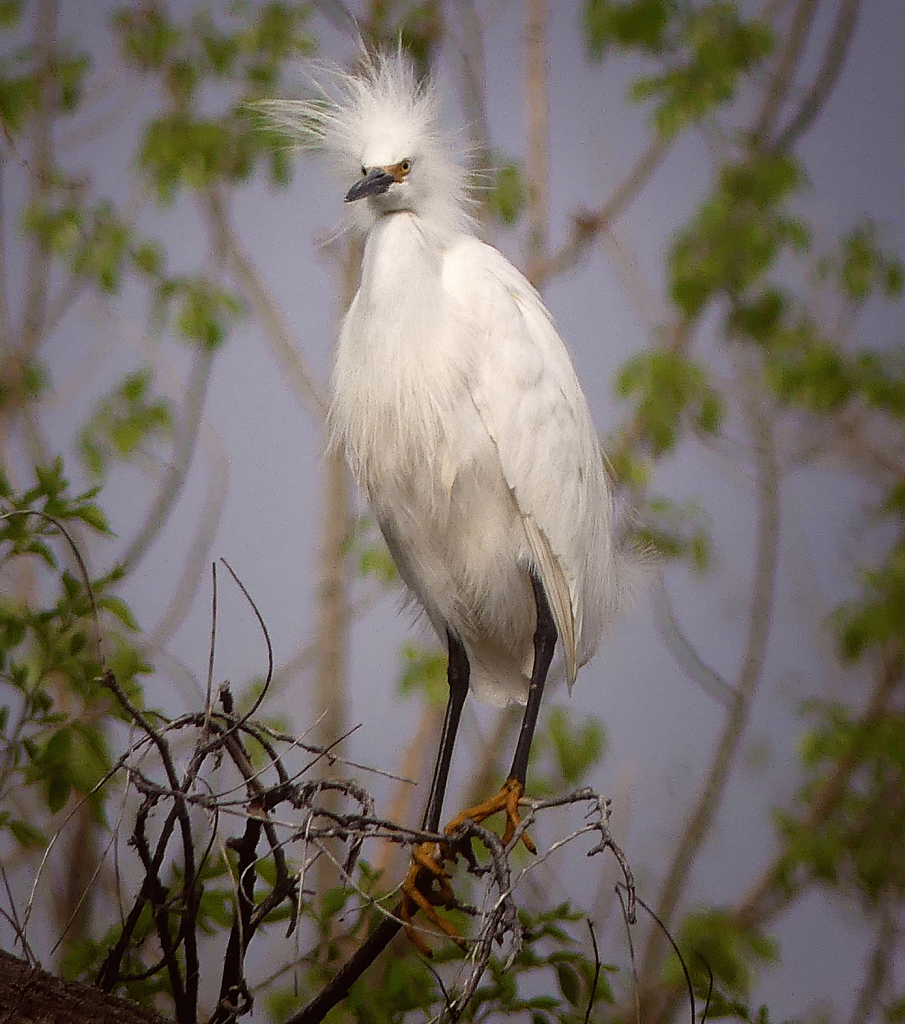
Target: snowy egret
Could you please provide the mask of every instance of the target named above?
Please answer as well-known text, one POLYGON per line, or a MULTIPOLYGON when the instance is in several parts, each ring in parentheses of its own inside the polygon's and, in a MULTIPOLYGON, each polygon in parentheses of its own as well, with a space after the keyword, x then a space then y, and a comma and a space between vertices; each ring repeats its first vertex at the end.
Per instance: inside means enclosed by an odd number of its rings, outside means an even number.
MULTIPOLYGON (((510 772, 501 793, 451 822, 507 811, 506 843, 517 829, 530 747, 554 646, 560 640, 570 689, 578 670, 594 653, 621 593, 611 487, 592 419, 569 356, 537 291, 500 252, 476 238, 468 212, 468 174, 454 150, 455 136, 442 130, 437 85, 419 80, 407 59, 398 52, 365 58, 357 74, 335 71, 317 100, 274 103, 271 114, 329 156, 350 186, 345 196, 355 227, 366 236, 359 288, 342 323, 336 350, 329 415, 330 442, 344 449, 406 586, 449 649, 449 700, 422 827, 437 832, 457 728, 469 685, 480 698, 499 704, 514 700, 527 705, 510 772)), ((437 917, 434 905, 452 900, 441 862, 422 849, 410 873, 403 910, 406 921, 418 906, 451 935, 455 930, 437 917)))

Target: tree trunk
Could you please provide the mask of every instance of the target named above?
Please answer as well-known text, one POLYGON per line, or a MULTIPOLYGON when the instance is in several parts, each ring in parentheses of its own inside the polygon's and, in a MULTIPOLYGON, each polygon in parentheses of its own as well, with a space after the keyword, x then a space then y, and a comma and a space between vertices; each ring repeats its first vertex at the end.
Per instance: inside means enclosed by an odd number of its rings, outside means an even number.
POLYGON ((87 1021, 97 1024, 169 1024, 166 1019, 129 1001, 105 993, 94 987, 60 979, 37 967, 31 969, 26 962, 0 950, 0 1024, 83 1024, 87 1021))

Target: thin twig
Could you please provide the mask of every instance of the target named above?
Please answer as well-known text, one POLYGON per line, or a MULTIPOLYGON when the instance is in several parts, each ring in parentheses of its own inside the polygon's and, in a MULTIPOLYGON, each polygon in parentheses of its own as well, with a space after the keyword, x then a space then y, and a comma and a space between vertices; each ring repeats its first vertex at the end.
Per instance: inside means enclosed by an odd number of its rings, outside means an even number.
POLYGON ((118 561, 120 569, 126 576, 147 553, 164 526, 185 482, 195 448, 208 386, 216 352, 213 347, 204 347, 197 351, 189 376, 189 382, 184 395, 184 412, 177 431, 170 469, 166 474, 143 524, 118 561))

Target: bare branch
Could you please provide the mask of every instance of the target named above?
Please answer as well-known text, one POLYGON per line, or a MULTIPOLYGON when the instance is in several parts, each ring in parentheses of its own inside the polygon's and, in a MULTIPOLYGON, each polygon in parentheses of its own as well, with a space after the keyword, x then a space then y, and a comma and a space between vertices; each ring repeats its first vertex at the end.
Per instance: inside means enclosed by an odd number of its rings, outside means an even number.
POLYGON ((756 144, 762 144, 770 134, 793 82, 795 73, 807 40, 808 34, 819 5, 819 0, 798 0, 797 4, 780 58, 771 78, 764 102, 755 123, 753 137, 756 144))
POLYGON ((531 280, 539 289, 553 277, 572 269, 593 244, 598 234, 607 229, 621 216, 661 164, 672 144, 672 140, 658 135, 648 146, 603 206, 596 212, 582 212, 573 216, 573 224, 570 238, 542 264, 535 268, 531 280))
MULTIPOLYGON (((57 0, 40 0, 35 9, 34 48, 39 95, 31 122, 30 181, 29 206, 37 205, 50 189, 53 166, 52 133, 53 118, 51 108, 54 102, 53 64, 55 59, 58 7, 57 0)), ((25 358, 35 351, 43 335, 49 279, 49 263, 38 235, 32 234, 27 241, 24 306, 20 334, 20 352, 25 358)))
POLYGON ((834 87, 845 62, 860 8, 860 0, 840 0, 832 33, 825 52, 823 61, 808 92, 793 119, 771 146, 774 151, 781 152, 787 150, 801 135, 805 133, 818 116, 834 87))
POLYGON ((890 969, 896 953, 896 943, 897 931, 895 913, 896 896, 890 893, 879 902, 877 932, 865 974, 849 1019, 849 1024, 867 1024, 875 1010, 879 1007, 890 976, 890 969))
POLYGON ((145 556, 164 526, 176 500, 181 492, 191 463, 197 439, 210 376, 216 351, 212 348, 204 347, 197 351, 190 373, 185 395, 185 403, 183 415, 177 431, 171 465, 164 478, 143 525, 125 550, 118 563, 124 574, 128 575, 137 563, 145 556))
POLYGON ((0 353, 6 355, 12 347, 12 326, 10 314, 7 288, 8 282, 8 273, 6 263, 6 220, 4 198, 6 192, 4 179, 6 163, 2 152, 0 152, 0 353))
POLYGON ((326 414, 326 400, 312 373, 299 352, 293 332, 275 298, 251 259, 242 248, 234 227, 230 221, 223 199, 216 190, 212 189, 205 194, 202 208, 221 249, 225 254, 229 268, 252 307, 256 317, 265 330, 265 335, 279 363, 309 412, 321 424, 326 414))
POLYGON ((458 12, 462 35, 461 41, 457 41, 462 71, 461 86, 465 116, 475 153, 476 161, 480 167, 484 165, 490 146, 490 136, 485 107, 486 83, 486 68, 483 43, 483 28, 474 0, 456 0, 455 7, 458 12))
POLYGON ((195 530, 184 556, 181 560, 178 578, 172 588, 172 595, 161 618, 153 630, 143 638, 142 648, 148 655, 161 651, 184 619, 203 579, 206 567, 209 563, 211 549, 228 495, 229 465, 221 440, 203 418, 199 428, 199 440, 202 454, 206 455, 207 478, 205 491, 195 530))
POLYGON ((549 230, 550 183, 549 156, 549 121, 547 29, 548 9, 547 0, 528 0, 525 36, 525 87, 527 127, 527 207, 528 229, 526 260, 526 276, 535 283, 546 258, 549 230))
MULTIPOLYGON (((739 928, 746 929, 762 926, 775 918, 801 895, 808 881, 796 860, 784 851, 766 868, 733 912, 732 917, 739 928)), ((810 798, 807 810, 796 823, 804 833, 812 833, 826 821, 837 804, 839 797, 860 762, 860 754, 851 748, 837 760, 832 771, 822 782, 810 798)), ((899 651, 884 652, 871 694, 860 720, 863 729, 881 721, 888 710, 890 700, 902 678, 902 660, 899 651)))
POLYGON ((731 685, 709 666, 703 660, 694 646, 685 634, 675 616, 662 573, 660 572, 657 583, 652 592, 655 614, 660 635, 678 663, 695 683, 726 707, 731 707, 738 699, 737 693, 731 685))
MULTIPOLYGON (((706 836, 718 807, 747 722, 752 699, 761 678, 773 608, 779 532, 779 475, 769 417, 757 390, 759 378, 753 359, 739 352, 737 375, 747 390, 747 415, 757 458, 756 481, 758 515, 757 536, 748 620, 748 632, 742 661, 734 689, 737 698, 730 709, 696 805, 687 820, 664 882, 657 910, 667 929, 690 879, 692 863, 706 836)), ((662 935, 654 931, 647 945, 642 973, 644 977, 653 977, 663 951, 662 935)))

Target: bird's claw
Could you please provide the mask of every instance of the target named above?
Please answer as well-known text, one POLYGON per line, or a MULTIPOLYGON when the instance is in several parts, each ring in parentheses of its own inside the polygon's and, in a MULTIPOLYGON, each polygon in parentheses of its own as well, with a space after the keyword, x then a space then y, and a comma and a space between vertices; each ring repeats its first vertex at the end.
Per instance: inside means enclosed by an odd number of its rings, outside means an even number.
POLYGON ((464 940, 454 925, 440 916, 437 908, 456 909, 457 903, 445 865, 445 861, 454 859, 456 855, 432 842, 425 842, 415 847, 412 853, 412 862, 402 888, 402 898, 399 914, 409 940, 419 952, 428 957, 432 956, 431 949, 412 924, 413 915, 420 909, 430 923, 434 925, 461 947, 465 948, 464 940))
MULTIPOLYGON (((478 865, 467 835, 456 839, 456 833, 465 822, 473 822, 479 824, 492 815, 501 811, 506 812, 506 824, 501 840, 504 846, 509 844, 521 824, 518 805, 524 793, 524 785, 519 781, 510 777, 498 793, 482 803, 462 812, 446 825, 444 831, 449 840, 443 843, 425 842, 415 847, 412 852, 412 861, 402 888, 402 898, 399 914, 410 942, 425 956, 432 957, 432 951, 423 938, 414 928, 412 919, 419 909, 430 922, 464 949, 465 942, 456 927, 439 915, 438 908, 450 910, 459 908, 445 863, 455 861, 458 853, 465 857, 472 869, 478 865)), ((536 853, 536 846, 527 832, 522 832, 519 839, 531 853, 536 853)))
MULTIPOLYGON (((506 824, 502 837, 504 847, 509 844, 521 822, 518 807, 519 802, 524 794, 524 785, 517 779, 509 778, 498 793, 481 803, 460 813, 445 827, 446 834, 452 836, 462 824, 468 821, 480 823, 492 815, 501 811, 506 812, 506 824)), ((537 852, 535 844, 527 832, 522 832, 520 838, 525 847, 533 854, 537 852)))

